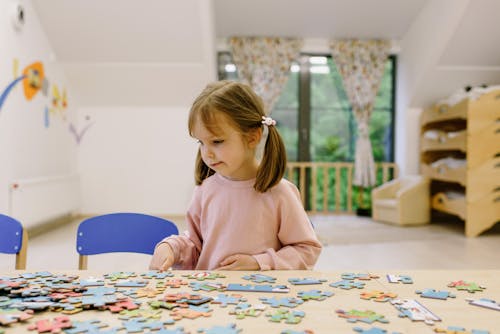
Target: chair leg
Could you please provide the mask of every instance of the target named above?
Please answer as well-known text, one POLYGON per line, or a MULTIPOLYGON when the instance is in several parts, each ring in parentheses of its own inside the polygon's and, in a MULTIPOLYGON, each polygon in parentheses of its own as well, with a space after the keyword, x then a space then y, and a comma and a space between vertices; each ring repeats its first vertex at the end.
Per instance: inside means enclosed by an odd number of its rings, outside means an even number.
POLYGON ((26 229, 23 229, 22 241, 22 245, 20 251, 16 255, 16 260, 15 269, 18 270, 25 270, 26 268, 27 257, 28 239, 28 233, 26 229))
POLYGON ((87 270, 88 261, 88 257, 84 255, 79 255, 79 270, 87 270))

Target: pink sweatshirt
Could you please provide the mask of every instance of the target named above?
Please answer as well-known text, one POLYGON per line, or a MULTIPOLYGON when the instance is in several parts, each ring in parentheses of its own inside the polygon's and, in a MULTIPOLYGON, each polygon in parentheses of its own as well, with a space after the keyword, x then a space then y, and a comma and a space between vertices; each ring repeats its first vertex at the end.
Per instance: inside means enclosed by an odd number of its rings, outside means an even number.
POLYGON ((284 179, 278 184, 263 194, 254 190, 255 179, 242 181, 232 181, 216 173, 205 180, 202 185, 195 187, 194 193, 187 215, 187 230, 181 235, 168 237, 160 242, 166 242, 171 246, 175 255, 175 269, 213 270, 220 266, 220 261, 233 254, 249 254, 254 256, 262 270, 281 270, 288 269, 293 270, 312 269, 321 251, 322 247, 316 236, 308 217, 302 205, 299 192, 295 185, 284 179))

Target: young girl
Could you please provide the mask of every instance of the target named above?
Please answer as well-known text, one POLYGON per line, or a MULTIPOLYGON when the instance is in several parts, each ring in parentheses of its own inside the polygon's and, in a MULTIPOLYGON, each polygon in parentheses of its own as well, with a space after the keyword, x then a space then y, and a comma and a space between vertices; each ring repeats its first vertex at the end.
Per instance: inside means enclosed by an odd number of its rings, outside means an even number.
POLYGON ((220 81, 208 85, 194 102, 190 112, 188 126, 190 135, 199 142, 195 171, 196 186, 187 215, 187 231, 182 235, 171 236, 163 240, 157 245, 150 264, 150 269, 166 270, 172 266, 177 269, 216 270, 254 270, 313 269, 322 248, 301 203, 299 192, 295 185, 283 178, 286 162, 286 151, 282 140, 275 126, 275 121, 265 115, 262 102, 249 86, 233 81, 220 81), (260 164, 256 157, 256 150, 263 134, 264 126, 269 130, 260 164))

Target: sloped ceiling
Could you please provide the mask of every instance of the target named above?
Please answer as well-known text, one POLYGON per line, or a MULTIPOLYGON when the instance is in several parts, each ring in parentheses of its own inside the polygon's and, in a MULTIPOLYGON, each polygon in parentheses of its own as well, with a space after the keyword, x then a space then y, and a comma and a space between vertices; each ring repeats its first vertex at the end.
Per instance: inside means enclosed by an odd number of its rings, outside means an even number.
POLYGON ((379 0, 375 1, 365 0, 255 0, 251 1, 241 0, 215 0, 214 4, 216 20, 216 37, 226 37, 234 35, 295 36, 306 38, 376 38, 399 39, 403 36, 427 0, 379 0))
MULTIPOLYGON (((217 0, 192 0, 176 1, 154 0, 92 0, 78 1, 56 0, 31 0, 54 50, 56 58, 63 66, 69 81, 79 96, 81 105, 188 105, 194 96, 205 83, 208 68, 214 67, 215 48, 212 39, 237 35, 298 36, 306 38, 387 38, 401 41, 421 11, 431 0, 217 0)), ((410 100, 417 105, 426 104, 440 94, 450 94, 462 84, 500 83, 500 52, 498 14, 500 10, 500 0, 463 0, 468 2, 468 8, 454 33, 438 57, 439 61, 425 71, 430 84, 416 92, 410 100), (440 85, 433 90, 432 85, 440 85)))

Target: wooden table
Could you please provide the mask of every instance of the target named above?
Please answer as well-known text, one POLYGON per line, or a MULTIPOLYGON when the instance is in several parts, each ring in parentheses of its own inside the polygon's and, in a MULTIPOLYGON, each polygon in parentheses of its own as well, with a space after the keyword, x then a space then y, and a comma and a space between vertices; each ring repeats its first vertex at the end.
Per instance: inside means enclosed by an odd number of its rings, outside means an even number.
MULTIPOLYGON (((194 319, 182 319, 165 327, 169 331, 182 326, 187 333, 196 334, 198 329, 216 326, 226 326, 232 323, 243 333, 280 333, 287 329, 299 332, 311 330, 315 333, 356 333, 353 328, 358 327, 366 330, 376 327, 383 329, 390 333, 433 333, 436 328, 445 329, 449 326, 464 327, 467 334, 474 329, 487 330, 491 333, 500 333, 500 311, 472 305, 465 299, 476 299, 485 298, 500 302, 500 270, 432 271, 353 272, 354 274, 375 275, 380 278, 368 280, 353 280, 365 283, 364 288, 343 289, 329 285, 342 280, 342 272, 292 271, 242 272, 212 272, 222 274, 227 277, 204 281, 208 282, 261 285, 265 284, 278 285, 286 285, 290 289, 288 293, 271 293, 220 291, 193 291, 188 285, 177 288, 168 287, 160 294, 152 298, 144 297, 136 300, 142 303, 141 308, 149 309, 148 301, 159 299, 167 293, 185 292, 197 293, 214 298, 221 293, 231 294, 240 293, 251 305, 262 304, 261 297, 277 298, 292 297, 296 298, 300 291, 316 290, 333 292, 332 296, 320 301, 308 300, 293 308, 283 308, 291 311, 302 311, 306 313, 300 324, 272 323, 264 313, 277 311, 268 305, 265 311, 258 317, 250 317, 239 320, 228 312, 235 307, 231 304, 224 308, 216 304, 209 304, 211 316, 194 319), (375 290, 397 294, 396 300, 415 299, 442 320, 432 325, 398 316, 399 312, 392 303, 361 299, 360 294, 375 290), (348 312, 354 309, 360 311, 373 311, 384 316, 388 323, 375 322, 371 324, 360 322, 351 323, 335 312, 340 309, 348 312), (456 297, 445 300, 423 298, 415 291, 428 289, 447 290, 456 297), (450 283, 461 280, 476 283, 486 288, 482 291, 473 293, 446 286, 450 283), (261 274, 277 278, 275 283, 254 283, 241 277, 252 274, 261 274), (288 278, 313 278, 327 280, 321 284, 315 285, 293 285, 288 282, 288 278), (389 283, 386 274, 411 276, 414 284, 389 283)), ((107 329, 121 326, 122 320, 118 319, 119 314, 104 310, 86 310, 69 316, 73 322, 96 319, 108 325, 107 329)), ((15 333, 32 333, 26 329, 37 320, 61 316, 59 312, 41 311, 35 313, 34 317, 24 322, 14 323, 6 327, 0 326, 0 334, 3 329, 6 334, 15 333)), ((103 273, 88 271, 50 271, 54 274, 78 275, 81 280, 90 277, 102 277, 103 273)), ((199 281, 181 275, 204 273, 193 271, 173 271, 174 277, 168 277, 162 280, 183 279, 190 283, 199 281)), ((171 319, 170 310, 161 309, 161 320, 171 319)), ((9 273, 0 273, 0 277, 12 277, 24 272, 17 271, 9 273)), ((149 279, 150 285, 160 279, 149 279)), ((138 274, 130 279, 143 279, 138 274)), ((0 288, 0 296, 5 295, 0 288)), ((126 333, 123 329, 117 333, 126 333)))

